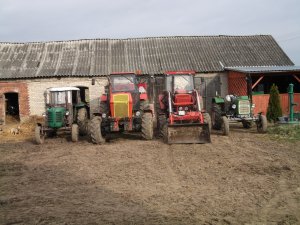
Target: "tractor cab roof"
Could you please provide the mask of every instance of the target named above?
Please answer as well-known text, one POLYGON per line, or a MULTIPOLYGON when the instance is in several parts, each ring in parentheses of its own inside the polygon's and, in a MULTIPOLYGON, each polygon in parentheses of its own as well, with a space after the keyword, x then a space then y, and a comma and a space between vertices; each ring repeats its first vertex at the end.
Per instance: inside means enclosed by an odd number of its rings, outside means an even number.
POLYGON ((50 88, 46 90, 50 92, 55 92, 68 91, 72 91, 74 90, 79 91, 80 89, 76 87, 53 87, 55 88, 50 88))

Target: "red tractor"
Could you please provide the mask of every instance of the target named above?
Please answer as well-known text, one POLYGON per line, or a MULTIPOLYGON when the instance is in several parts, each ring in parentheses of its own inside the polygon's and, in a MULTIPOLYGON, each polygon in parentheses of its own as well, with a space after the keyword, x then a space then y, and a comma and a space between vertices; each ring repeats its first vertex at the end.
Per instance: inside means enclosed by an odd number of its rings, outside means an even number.
POLYGON ((160 130, 160 134, 164 137, 165 142, 169 144, 178 143, 207 143, 211 142, 210 136, 211 124, 211 120, 209 114, 204 112, 201 108, 200 99, 198 92, 195 88, 194 82, 195 72, 191 71, 178 71, 174 72, 166 72, 163 77, 163 86, 162 91, 158 96, 158 101, 159 105, 158 110, 158 126, 160 130))
POLYGON ((147 83, 142 82, 141 76, 134 73, 115 73, 108 76, 109 83, 106 90, 106 93, 101 96, 100 107, 100 113, 91 120, 90 127, 90 135, 93 143, 98 144, 105 142, 105 139, 109 134, 114 132, 133 131, 141 132, 143 138, 147 140, 153 139, 153 104, 150 104, 148 100, 147 87, 147 83))

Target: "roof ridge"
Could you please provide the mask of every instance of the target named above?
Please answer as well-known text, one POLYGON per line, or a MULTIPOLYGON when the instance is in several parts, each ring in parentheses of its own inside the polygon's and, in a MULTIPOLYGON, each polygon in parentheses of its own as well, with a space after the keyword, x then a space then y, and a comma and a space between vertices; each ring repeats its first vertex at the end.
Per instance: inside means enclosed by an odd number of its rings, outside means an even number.
POLYGON ((221 35, 184 35, 166 36, 162 36, 144 37, 124 38, 100 38, 80 39, 65 40, 47 41, 40 41, 20 42, 1 42, 0 40, 0 44, 40 44, 55 43, 59 43, 66 42, 64 43, 71 42, 90 41, 96 41, 98 40, 103 41, 107 40, 108 41, 123 41, 132 40, 151 39, 158 39, 163 38, 167 39, 178 38, 213 38, 230 37, 228 38, 249 37, 268 36, 273 36, 269 34, 263 34, 243 35, 225 35, 219 34, 221 35))

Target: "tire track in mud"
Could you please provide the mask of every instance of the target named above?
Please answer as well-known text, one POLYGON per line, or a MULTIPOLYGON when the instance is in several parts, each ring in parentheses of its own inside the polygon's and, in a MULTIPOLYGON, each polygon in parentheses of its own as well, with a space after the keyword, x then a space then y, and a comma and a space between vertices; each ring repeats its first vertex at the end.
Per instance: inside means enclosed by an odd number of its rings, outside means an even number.
POLYGON ((281 174, 277 186, 278 188, 276 192, 274 192, 271 198, 263 207, 261 216, 263 221, 265 222, 276 221, 280 221, 276 224, 298 224, 300 221, 300 215, 299 211, 300 207, 300 186, 292 189, 288 184, 286 180, 286 172, 291 169, 282 168, 281 174), (274 214, 274 209, 279 209, 281 214, 274 214), (296 200, 298 195, 298 201, 296 200))

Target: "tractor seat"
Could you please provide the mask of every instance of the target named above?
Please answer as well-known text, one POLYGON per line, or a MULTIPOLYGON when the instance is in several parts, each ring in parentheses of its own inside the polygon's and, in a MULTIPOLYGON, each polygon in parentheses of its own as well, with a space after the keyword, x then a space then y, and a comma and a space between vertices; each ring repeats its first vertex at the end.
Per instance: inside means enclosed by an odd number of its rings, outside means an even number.
POLYGON ((193 105, 194 103, 194 99, 192 95, 188 94, 176 94, 174 98, 174 105, 176 106, 180 106, 193 105))

